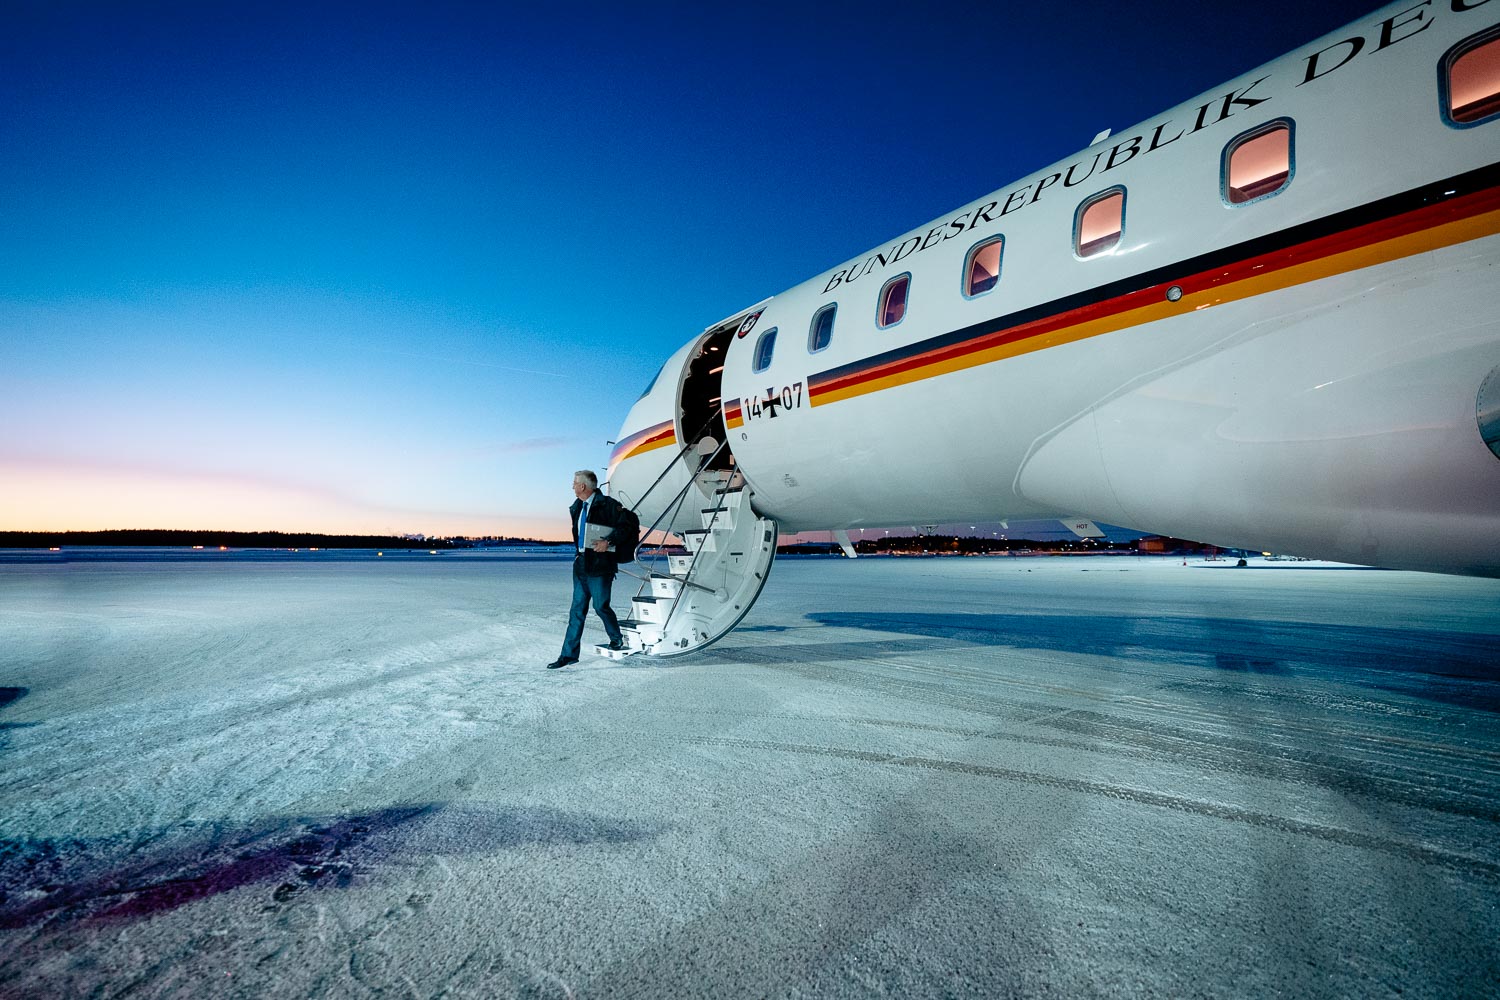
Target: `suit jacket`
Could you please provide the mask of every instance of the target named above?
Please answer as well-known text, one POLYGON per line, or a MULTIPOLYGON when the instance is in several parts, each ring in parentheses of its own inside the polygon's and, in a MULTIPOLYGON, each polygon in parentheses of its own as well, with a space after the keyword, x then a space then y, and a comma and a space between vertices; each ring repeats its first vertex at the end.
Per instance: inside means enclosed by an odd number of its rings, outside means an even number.
MULTIPOLYGON (((622 507, 619 502, 596 490, 590 501, 588 523, 613 528, 617 526, 622 507)), ((585 576, 601 576, 611 578, 616 575, 617 569, 616 555, 613 551, 601 553, 590 548, 583 551, 583 571, 585 576)), ((570 521, 575 551, 578 544, 578 520, 583 501, 575 499, 570 508, 570 521)))

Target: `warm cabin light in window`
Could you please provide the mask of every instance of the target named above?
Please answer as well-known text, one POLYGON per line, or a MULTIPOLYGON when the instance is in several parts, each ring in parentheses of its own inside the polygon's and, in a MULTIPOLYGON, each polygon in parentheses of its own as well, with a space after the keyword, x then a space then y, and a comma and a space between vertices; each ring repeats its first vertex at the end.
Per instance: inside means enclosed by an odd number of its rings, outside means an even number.
POLYGON ((883 328, 895 325, 903 319, 906 310, 910 275, 904 274, 890 280, 883 286, 879 302, 878 325, 883 328))
POLYGON ((821 309, 815 314, 810 329, 808 347, 809 353, 814 353, 822 350, 828 346, 831 341, 835 316, 837 308, 836 304, 829 304, 821 309))
POLYGON ((1232 141, 1226 149, 1224 171, 1224 199, 1231 205, 1242 204, 1274 193, 1285 187, 1290 179, 1292 163, 1292 130, 1288 124, 1279 122, 1232 141))
POLYGON ((765 371, 770 365, 774 350, 777 329, 773 327, 763 332, 757 342, 755 349, 753 371, 757 373, 765 371))
POLYGON ((1454 50, 1458 54, 1447 61, 1446 99, 1448 116, 1454 123, 1466 125, 1475 124, 1500 114, 1500 32, 1493 28, 1476 44, 1462 43, 1454 50))
POLYGON ((1000 265, 1004 242, 1002 237, 996 237, 977 245, 970 251, 966 270, 964 294, 971 297, 983 294, 993 289, 999 280, 1000 265))
POLYGON ((1112 249, 1120 240, 1123 229, 1125 191, 1117 188, 1095 196, 1081 207, 1075 229, 1075 252, 1080 257, 1088 257, 1104 253, 1112 249))

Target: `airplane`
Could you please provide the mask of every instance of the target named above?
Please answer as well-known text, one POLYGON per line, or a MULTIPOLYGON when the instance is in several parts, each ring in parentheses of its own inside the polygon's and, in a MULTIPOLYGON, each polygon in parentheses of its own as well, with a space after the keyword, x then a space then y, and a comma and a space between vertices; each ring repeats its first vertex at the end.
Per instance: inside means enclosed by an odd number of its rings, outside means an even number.
POLYGON ((831 531, 851 556, 847 530, 957 521, 1059 518, 1086 535, 1104 523, 1225 546, 1401 569, 1500 577, 1500 5, 1481 0, 1401 0, 1120 133, 1103 132, 1087 148, 710 325, 671 355, 625 418, 608 466, 608 489, 657 534, 678 536, 685 550, 649 571, 626 624, 628 654, 677 655, 706 647, 737 625, 765 584, 780 533, 831 531))

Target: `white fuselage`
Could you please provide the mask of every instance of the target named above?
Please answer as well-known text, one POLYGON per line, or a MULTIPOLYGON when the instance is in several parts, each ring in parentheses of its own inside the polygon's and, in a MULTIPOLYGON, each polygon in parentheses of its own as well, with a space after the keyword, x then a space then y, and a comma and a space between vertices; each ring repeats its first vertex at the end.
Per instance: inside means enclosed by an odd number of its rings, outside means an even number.
MULTIPOLYGON (((1498 9, 1447 1, 1392 6, 785 291, 750 312, 754 327, 738 337, 739 314, 683 346, 627 417, 610 471, 611 491, 634 503, 695 432, 699 414, 682 393, 689 367, 706 347, 721 348, 717 388, 726 410, 709 422, 754 490, 754 508, 789 531, 1074 515, 1199 541, 1396 567, 1500 576, 1500 458, 1485 442, 1475 408, 1481 385, 1500 361, 1500 119, 1460 128, 1444 118, 1440 80, 1445 54, 1500 20, 1498 9), (1236 205, 1224 197, 1225 150, 1247 133, 1281 124, 1290 136, 1290 177, 1275 194, 1236 205), (1113 250, 1083 259, 1075 251, 1075 214, 1089 198, 1114 187, 1124 189, 1124 228, 1113 250), (971 247, 1003 235, 999 282, 982 295, 964 295, 971 247), (886 281, 910 274, 905 316, 882 329, 876 311, 886 281), (829 304, 837 307, 828 346, 811 351, 810 324, 829 304), (777 330, 768 366, 756 372, 758 338, 777 330)), ((640 509, 647 524, 688 476, 676 467, 640 509)))

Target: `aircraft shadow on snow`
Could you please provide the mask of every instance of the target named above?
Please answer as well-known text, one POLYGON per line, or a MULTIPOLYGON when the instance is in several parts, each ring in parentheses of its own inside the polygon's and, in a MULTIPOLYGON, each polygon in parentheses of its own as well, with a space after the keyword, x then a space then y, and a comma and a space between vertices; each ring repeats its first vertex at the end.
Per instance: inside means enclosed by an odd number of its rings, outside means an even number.
POLYGON ((433 854, 481 854, 532 844, 626 843, 658 836, 660 828, 547 808, 504 809, 431 803, 391 807, 360 815, 316 818, 276 818, 237 828, 222 824, 189 823, 141 834, 99 839, 0 839, 0 930, 40 924, 82 921, 92 924, 139 920, 207 898, 253 886, 266 887, 265 905, 273 908, 305 892, 347 887, 386 868, 409 866, 433 854))
MULTIPOLYGON (((29 691, 27 687, 0 686, 0 711, 4 710, 27 695, 29 691)), ((5 734, 7 730, 25 728, 35 725, 35 723, 14 723, 0 722, 0 750, 4 749, 6 745, 5 734)))
MULTIPOLYGON (((0 686, 0 711, 29 694, 29 689, 24 687, 14 687, 0 686)), ((25 724, 14 724, 0 723, 0 729, 15 728, 25 724)))
POLYGON ((949 613, 823 612, 806 616, 818 625, 930 638, 935 649, 952 643, 1049 650, 1064 653, 1190 664, 1233 673, 1276 675, 1296 669, 1298 673, 1336 671, 1344 680, 1483 710, 1500 712, 1500 637, 1448 630, 1329 625, 1318 623, 1215 618, 949 613))

